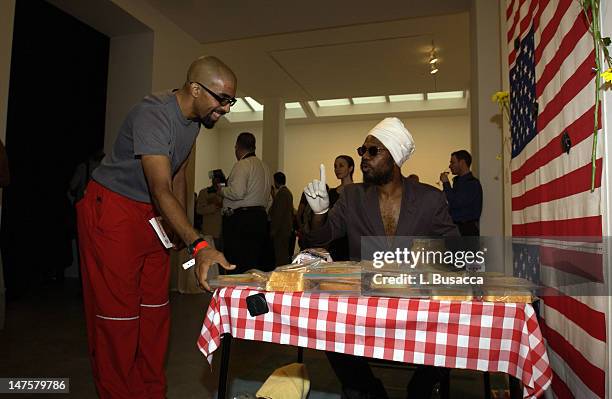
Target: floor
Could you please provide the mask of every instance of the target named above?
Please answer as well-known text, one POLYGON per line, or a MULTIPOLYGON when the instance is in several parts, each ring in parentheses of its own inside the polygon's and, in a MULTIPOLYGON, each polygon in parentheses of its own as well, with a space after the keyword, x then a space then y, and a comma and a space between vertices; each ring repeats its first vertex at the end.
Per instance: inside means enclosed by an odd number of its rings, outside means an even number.
MULTIPOLYGON (((40 287, 35 294, 8 303, 5 329, 0 331, 0 377, 70 377, 70 395, 44 395, 45 398, 96 398, 87 355, 87 345, 82 303, 80 298, 78 280, 68 278, 63 283, 51 282, 40 287)), ((206 294, 196 295, 185 295, 171 293, 172 315, 171 339, 167 365, 168 389, 167 397, 171 399, 212 398, 216 396, 220 353, 215 354, 212 369, 195 345, 210 296, 206 294)), ((294 347, 239 340, 234 340, 232 344, 230 378, 234 395, 240 392, 254 392, 275 368, 296 361, 297 351, 294 347)), ((304 359, 311 381, 311 392, 310 399, 339 398, 339 385, 323 353, 312 350, 305 350, 304 359)), ((483 379, 481 373, 459 370, 454 370, 451 375, 451 398, 483 398, 483 379)), ((405 385, 411 373, 407 368, 393 368, 376 366, 373 371, 384 383, 391 398, 405 398, 405 385)), ((492 386, 498 390, 504 389, 505 381, 504 375, 492 375, 492 386)), ((26 397, 22 395, 0 395, 0 398, 26 397)))

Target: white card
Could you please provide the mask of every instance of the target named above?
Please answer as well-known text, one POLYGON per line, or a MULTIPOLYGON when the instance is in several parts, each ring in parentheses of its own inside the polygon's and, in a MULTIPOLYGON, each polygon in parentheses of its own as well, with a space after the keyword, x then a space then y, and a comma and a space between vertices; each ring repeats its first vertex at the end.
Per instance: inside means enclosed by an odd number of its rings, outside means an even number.
POLYGON ((162 218, 160 216, 153 218, 152 217, 149 221, 163 245, 168 249, 172 248, 174 246, 168 237, 161 223, 162 218))
POLYGON ((186 270, 195 265, 195 259, 191 259, 186 262, 182 264, 182 268, 183 267, 185 271, 186 270))

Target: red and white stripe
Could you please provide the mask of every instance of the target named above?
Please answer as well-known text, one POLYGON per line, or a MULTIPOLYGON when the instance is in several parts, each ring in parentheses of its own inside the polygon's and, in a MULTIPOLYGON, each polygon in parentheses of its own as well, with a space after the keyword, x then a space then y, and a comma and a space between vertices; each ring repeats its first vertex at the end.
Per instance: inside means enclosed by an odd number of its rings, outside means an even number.
POLYGON ((540 245, 540 280, 546 287, 556 287, 547 290, 550 295, 543 296, 540 311, 540 324, 546 341, 553 374, 552 390, 557 398, 594 398, 605 397, 605 374, 607 358, 606 347, 606 323, 605 315, 608 298, 607 288, 603 282, 603 257, 600 244, 590 244, 568 243, 545 241, 540 245))
MULTIPOLYGON (((579 2, 572 0, 507 0, 506 17, 507 21, 508 61, 511 70, 516 60, 515 39, 524 37, 533 25, 534 30, 536 71, 536 95, 539 108, 537 122, 538 135, 511 161, 512 218, 514 236, 602 236, 601 181, 603 147, 600 142, 597 150, 596 189, 591 193, 591 158, 595 100, 593 43, 579 2), (569 154, 562 152, 560 140, 566 130, 571 137, 572 147, 569 154)), ((541 248, 540 278, 548 287, 563 287, 544 298, 541 314, 544 333, 554 374, 551 394, 558 398, 596 398, 605 396, 606 382, 606 324, 605 317, 608 299, 598 278, 603 278, 603 267, 600 254, 574 248, 560 248, 556 244, 546 243, 541 248), (575 257, 578 261, 581 256, 585 257, 584 269, 568 269, 565 262, 556 262, 563 257, 575 257), (563 281, 576 281, 577 276, 584 279, 584 283, 564 285, 563 281), (584 295, 600 292, 602 296, 584 295)))

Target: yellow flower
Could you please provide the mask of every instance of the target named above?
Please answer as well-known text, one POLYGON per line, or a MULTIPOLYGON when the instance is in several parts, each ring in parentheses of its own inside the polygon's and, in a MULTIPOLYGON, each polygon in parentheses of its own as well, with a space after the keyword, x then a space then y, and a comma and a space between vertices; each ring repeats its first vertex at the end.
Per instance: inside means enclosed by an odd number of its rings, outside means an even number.
POLYGON ((602 73, 601 72, 601 77, 603 78, 605 82, 609 82, 612 83, 612 68, 610 68, 608 69, 602 73))
POLYGON ((509 103, 509 92, 507 91, 499 91, 494 94, 491 98, 492 102, 496 102, 497 103, 501 106, 501 105, 509 103))

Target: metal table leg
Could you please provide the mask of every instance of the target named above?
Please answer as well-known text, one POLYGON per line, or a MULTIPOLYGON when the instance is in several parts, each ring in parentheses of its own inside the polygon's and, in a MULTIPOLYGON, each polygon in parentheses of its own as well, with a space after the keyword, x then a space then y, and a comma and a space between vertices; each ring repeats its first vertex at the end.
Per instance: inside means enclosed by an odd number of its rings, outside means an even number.
POLYGON ((483 378, 484 382, 484 399, 491 399, 491 390, 490 377, 490 373, 488 372, 484 372, 483 378))
POLYGON ((518 379, 512 376, 509 376, 509 380, 510 398, 514 399, 519 398, 523 398, 523 386, 522 382, 518 379))
POLYGON ((221 339, 222 347, 220 372, 219 376, 218 393, 218 399, 227 399, 227 381, 229 365, 230 353, 232 337, 230 334, 222 334, 221 339))

